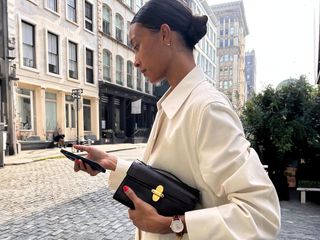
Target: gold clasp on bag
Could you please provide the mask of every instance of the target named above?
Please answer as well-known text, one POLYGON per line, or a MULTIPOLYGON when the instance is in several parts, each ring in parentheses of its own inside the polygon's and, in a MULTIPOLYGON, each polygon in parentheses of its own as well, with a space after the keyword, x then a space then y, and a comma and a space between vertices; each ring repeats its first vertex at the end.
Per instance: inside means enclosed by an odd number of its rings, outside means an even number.
POLYGON ((152 189, 151 192, 153 193, 152 200, 155 202, 157 202, 159 199, 164 197, 163 190, 164 192, 164 187, 162 185, 158 185, 156 189, 152 189))

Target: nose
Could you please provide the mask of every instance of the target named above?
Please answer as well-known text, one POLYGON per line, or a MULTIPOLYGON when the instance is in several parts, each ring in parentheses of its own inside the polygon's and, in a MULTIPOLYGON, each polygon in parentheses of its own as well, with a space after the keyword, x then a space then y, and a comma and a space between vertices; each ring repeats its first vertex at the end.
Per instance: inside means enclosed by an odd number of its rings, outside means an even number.
POLYGON ((140 60, 137 60, 139 59, 135 56, 134 62, 134 66, 137 68, 141 67, 140 66, 140 60))

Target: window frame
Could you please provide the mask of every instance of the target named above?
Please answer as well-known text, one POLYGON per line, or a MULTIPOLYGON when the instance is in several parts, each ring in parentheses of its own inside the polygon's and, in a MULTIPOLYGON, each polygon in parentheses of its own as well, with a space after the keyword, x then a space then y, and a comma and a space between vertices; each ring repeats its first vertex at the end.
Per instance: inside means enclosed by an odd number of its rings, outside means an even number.
POLYGON ((92 33, 94 32, 94 20, 93 22, 94 16, 94 4, 88 1, 85 1, 84 4, 84 29, 92 33), (90 5, 91 7, 91 19, 86 15, 87 5, 90 5), (91 25, 91 29, 87 28, 86 23, 87 25, 87 23, 91 25))
POLYGON ((111 82, 112 80, 112 55, 111 51, 110 51, 107 49, 103 49, 103 80, 111 82), (109 55, 109 66, 105 64, 105 53, 106 53, 108 57, 109 55), (110 76, 106 76, 105 74, 105 70, 108 69, 109 75, 110 76))
POLYGON ((22 54, 20 54, 20 65, 23 69, 24 68, 31 70, 37 70, 37 55, 36 46, 37 42, 36 35, 36 24, 30 22, 30 21, 22 19, 20 22, 21 24, 21 44, 22 54), (24 64, 25 59, 24 55, 25 57, 24 45, 26 45, 29 43, 24 43, 24 39, 23 28, 24 24, 28 25, 32 27, 32 44, 34 45, 29 45, 32 49, 33 59, 29 59, 33 61, 33 66, 27 65, 24 64))
POLYGON ((124 18, 120 15, 122 14, 116 13, 115 28, 115 36, 116 40, 121 41, 119 42, 123 42, 124 28, 124 18), (117 19, 118 21, 117 17, 119 17, 119 19, 120 23, 119 24, 122 26, 118 26, 118 22, 117 19))
POLYGON ((122 56, 120 55, 116 55, 116 79, 115 79, 117 84, 122 85, 124 84, 124 60, 122 56), (117 68, 120 67, 121 68, 119 69, 117 68), (117 60, 121 61, 119 62, 117 62, 119 61, 117 60), (117 78, 120 77, 120 79, 117 78), (120 66, 119 65, 120 62, 120 64, 120 66))
POLYGON ((78 6, 78 1, 76 0, 72 0, 74 1, 74 5, 76 6, 72 7, 73 6, 69 5, 69 0, 66 0, 66 20, 71 22, 72 23, 77 24, 78 22, 78 16, 77 12, 78 6), (69 8, 73 9, 74 11, 75 17, 74 15, 75 20, 71 19, 69 16, 69 8))
POLYGON ((67 39, 67 58, 68 60, 67 65, 68 67, 67 76, 69 80, 77 81, 78 83, 79 79, 79 48, 79 44, 76 42, 69 39, 67 39), (73 61, 70 56, 70 44, 74 44, 76 48, 75 47, 76 53, 76 62, 75 60, 76 66, 76 78, 71 77, 70 74, 70 65, 71 67, 70 61, 73 61))
POLYGON ((102 13, 102 32, 108 35, 111 35, 112 25, 112 10, 107 4, 103 4, 102 13), (105 8, 109 16, 109 19, 106 19, 104 13, 104 12, 105 8), (107 30, 109 31, 105 31, 105 27, 107 30), (107 26, 109 27, 106 27, 107 26))
MULTIPOLYGON (((19 126, 19 131, 34 131, 34 114, 33 97, 33 90, 24 88, 17 88, 16 93, 17 94, 18 102, 19 102, 21 98, 25 98, 30 99, 30 119, 31 125, 30 129, 24 129, 20 127, 19 126), (29 91, 30 94, 29 95, 18 92, 20 90, 25 90, 29 91)), ((20 116, 21 113, 20 110, 20 104, 17 112, 20 116)), ((19 119, 19 124, 21 124, 21 122, 19 119)))
POLYGON ((60 36, 57 34, 51 31, 47 30, 46 32, 46 36, 47 42, 46 40, 47 45, 46 49, 47 63, 47 74, 51 75, 51 74, 56 76, 57 75, 59 76, 61 72, 60 61, 60 43, 60 36), (57 51, 56 55, 57 61, 57 72, 52 72, 50 71, 49 62, 50 54, 54 54, 53 55, 56 53, 51 53, 49 49, 49 34, 53 35, 55 36, 57 40, 56 41, 57 46, 56 47, 57 51))
POLYGON ((84 50, 84 55, 85 71, 85 84, 89 84, 91 85, 95 83, 95 78, 94 73, 95 75, 94 66, 94 62, 95 58, 94 54, 94 50, 87 47, 85 47, 84 50), (92 66, 87 64, 87 51, 93 52, 92 53, 92 66), (92 72, 92 83, 87 81, 88 80, 87 71, 89 68, 92 72))

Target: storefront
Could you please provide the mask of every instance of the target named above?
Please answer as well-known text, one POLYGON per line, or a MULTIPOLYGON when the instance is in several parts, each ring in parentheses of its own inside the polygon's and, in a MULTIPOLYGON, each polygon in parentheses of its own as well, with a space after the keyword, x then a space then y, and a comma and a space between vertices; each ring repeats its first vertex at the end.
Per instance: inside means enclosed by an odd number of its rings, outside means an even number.
POLYGON ((135 137, 140 137, 146 140, 150 132, 156 113, 156 97, 137 91, 106 82, 100 81, 99 85, 100 107, 100 138, 102 143, 129 142, 133 142, 135 137), (140 113, 134 114, 132 112, 132 102, 136 101, 141 99, 141 109, 140 113))

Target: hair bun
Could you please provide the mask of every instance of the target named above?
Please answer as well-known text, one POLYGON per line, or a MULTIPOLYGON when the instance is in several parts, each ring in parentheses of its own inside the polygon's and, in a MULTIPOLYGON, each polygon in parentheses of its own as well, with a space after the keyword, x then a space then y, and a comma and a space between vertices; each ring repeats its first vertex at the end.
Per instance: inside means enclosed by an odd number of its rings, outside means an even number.
POLYGON ((188 30, 188 35, 190 40, 191 41, 187 44, 193 46, 198 43, 201 38, 206 34, 207 30, 207 25, 208 17, 205 15, 201 16, 193 16, 191 21, 190 26, 188 30))

